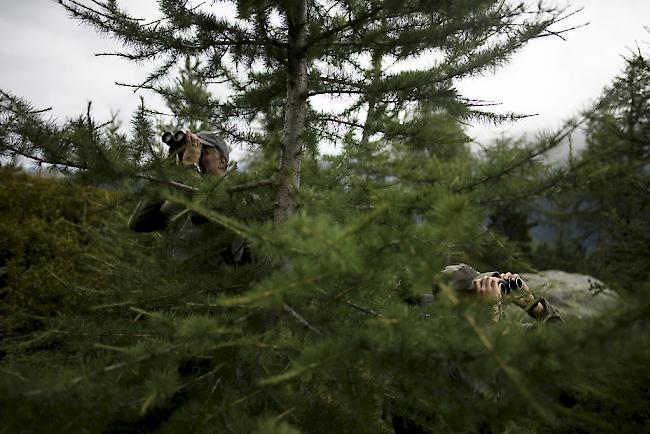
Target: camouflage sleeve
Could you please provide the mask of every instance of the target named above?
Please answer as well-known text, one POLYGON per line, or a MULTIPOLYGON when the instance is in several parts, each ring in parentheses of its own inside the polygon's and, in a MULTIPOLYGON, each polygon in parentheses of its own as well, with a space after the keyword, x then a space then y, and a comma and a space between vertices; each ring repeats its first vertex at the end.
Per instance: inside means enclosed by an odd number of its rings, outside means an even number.
POLYGON ((551 322, 564 323, 561 317, 550 303, 544 298, 537 298, 526 310, 527 314, 531 317, 541 322, 551 322), (545 308, 541 313, 537 314, 533 313, 533 309, 538 305, 539 302, 545 308))
POLYGON ((186 209, 182 205, 167 201, 145 201, 139 202, 131 215, 128 224, 128 228, 136 232, 150 232, 162 230, 166 228, 170 218, 186 209))
POLYGON ((138 204, 129 218, 128 228, 136 232, 151 232, 161 230, 167 227, 168 217, 161 209, 165 202, 153 202, 143 201, 138 204))

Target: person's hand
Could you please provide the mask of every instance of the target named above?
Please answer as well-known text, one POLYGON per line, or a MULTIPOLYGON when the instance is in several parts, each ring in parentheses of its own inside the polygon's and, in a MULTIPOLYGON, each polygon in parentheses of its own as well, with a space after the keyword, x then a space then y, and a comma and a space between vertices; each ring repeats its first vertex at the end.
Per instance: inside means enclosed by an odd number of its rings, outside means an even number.
POLYGON ((501 316, 501 310, 502 288, 504 283, 498 275, 485 275, 475 278, 472 282, 472 287, 479 296, 492 304, 493 321, 498 321, 501 316))
POLYGON ((186 141, 185 148, 183 152, 182 164, 185 166, 193 166, 199 163, 201 157, 201 153, 202 145, 198 136, 194 134, 187 130, 186 135, 186 141))
POLYGON ((500 277, 492 276, 480 276, 472 281, 472 286, 475 292, 480 296, 486 299, 493 300, 499 300, 502 294, 501 289, 502 280, 500 277))

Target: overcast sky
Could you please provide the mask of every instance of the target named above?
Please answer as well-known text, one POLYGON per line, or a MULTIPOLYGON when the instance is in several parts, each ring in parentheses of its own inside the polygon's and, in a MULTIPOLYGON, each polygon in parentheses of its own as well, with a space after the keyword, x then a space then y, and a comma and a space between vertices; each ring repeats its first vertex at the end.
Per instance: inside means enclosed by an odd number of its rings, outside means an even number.
MULTIPOLYGON (((500 134, 517 135, 526 133, 532 135, 539 131, 558 127, 562 121, 593 102, 603 88, 622 70, 623 56, 639 45, 645 52, 649 51, 650 34, 643 28, 650 25, 650 0, 574 0, 572 6, 585 8, 570 24, 589 22, 588 26, 566 34, 566 42, 556 38, 545 38, 532 42, 513 58, 509 64, 495 73, 461 82, 458 87, 467 97, 495 101, 502 105, 493 109, 539 115, 532 118, 496 127, 480 125, 471 127, 469 133, 482 143, 487 143, 500 134)), ((92 100, 97 120, 107 120, 112 112, 119 112, 121 119, 127 121, 140 100, 131 90, 114 85, 115 81, 131 83, 140 82, 152 65, 137 65, 111 57, 95 57, 93 53, 119 50, 113 41, 70 19, 61 6, 51 0, 0 0, 0 88, 32 101, 37 108, 52 107, 54 116, 61 118, 85 112, 87 101, 92 100)), ((140 16, 153 17, 158 9, 155 0, 130 0, 122 2, 140 16)), ((164 106, 159 98, 149 93, 143 93, 146 102, 150 107, 163 110, 164 106)))

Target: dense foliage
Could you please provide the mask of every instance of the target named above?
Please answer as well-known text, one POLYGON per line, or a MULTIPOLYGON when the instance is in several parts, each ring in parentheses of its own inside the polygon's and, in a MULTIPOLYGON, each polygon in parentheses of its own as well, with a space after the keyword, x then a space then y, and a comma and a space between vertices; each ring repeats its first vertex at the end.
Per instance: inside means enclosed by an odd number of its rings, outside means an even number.
MULTIPOLYGON (((265 261, 213 270, 171 268, 160 254, 165 239, 156 235, 130 234, 124 230, 128 210, 123 208, 90 235, 90 244, 100 255, 101 281, 92 281, 97 270, 85 269, 86 276, 64 276, 66 287, 76 292, 73 306, 62 300, 57 311, 39 313, 40 327, 3 337, 2 386, 2 420, 9 431, 46 431, 55 424, 65 431, 128 431, 279 432, 291 425, 307 432, 390 432, 396 427, 437 431, 492 429, 564 430, 639 431, 647 419, 645 352, 647 345, 647 296, 623 312, 590 322, 526 331, 514 319, 491 323, 488 306, 442 293, 434 305, 410 308, 403 298, 428 291, 435 273, 450 257, 476 262, 482 249, 498 249, 493 237, 477 228, 482 218, 465 197, 441 192, 419 199, 403 191, 376 192, 375 208, 369 211, 367 197, 350 186, 362 180, 348 178, 348 184, 321 184, 304 195, 305 207, 313 211, 299 215, 282 229, 230 220, 232 209, 221 199, 208 210, 198 203, 187 205, 224 225, 247 235, 258 255, 268 258, 291 257, 292 271, 280 271, 265 261), (600 354, 617 354, 617 358, 603 359, 600 354), (436 202, 427 212, 424 208, 429 201, 436 202)), ((53 278, 40 283, 43 291, 55 290, 59 282, 53 278)), ((20 181, 11 190, 19 195, 32 186, 20 181)), ((331 180, 343 158, 331 165, 331 180)), ((363 179, 362 189, 368 190, 370 181, 363 179)), ((7 297, 5 306, 19 303, 7 297)))
MULTIPOLYGON (((92 245, 90 232, 98 227, 103 220, 100 209, 110 207, 115 195, 105 190, 83 187, 60 179, 27 175, 13 168, 0 168, 0 182, 3 187, 0 191, 0 256, 2 299, 10 306, 18 310, 4 312, 4 316, 36 318, 63 310, 74 309, 76 296, 88 288, 99 285, 103 274, 94 269, 87 257, 100 252, 92 245), (85 289, 80 287, 73 291, 64 282, 84 280, 85 289)), ((4 330, 5 336, 11 335, 10 331, 4 330)))
MULTIPOLYGON (((564 12, 539 6, 538 14, 500 2, 475 0, 464 2, 332 2, 328 2, 239 1, 236 21, 225 19, 178 1, 162 1, 163 21, 145 25, 122 12, 116 2, 92 2, 97 11, 72 0, 62 2, 76 16, 124 40, 137 60, 166 53, 174 58, 213 55, 205 64, 189 59, 177 85, 152 88, 165 95, 177 118, 161 127, 212 125, 236 137, 230 119, 243 115, 263 144, 239 171, 233 161, 225 178, 202 177, 174 165, 156 142, 156 128, 144 101, 133 117, 130 133, 94 121, 90 112, 60 124, 8 92, 0 93, 0 153, 17 161, 24 158, 66 175, 64 179, 29 176, 12 169, 2 169, 2 292, 3 334, 0 338, 0 429, 9 432, 255 432, 260 433, 331 432, 645 432, 650 424, 647 361, 650 286, 637 281, 620 308, 588 321, 524 328, 505 298, 503 319, 494 323, 491 304, 450 286, 438 273, 447 264, 463 261, 482 269, 522 270, 540 261, 530 242, 526 216, 535 201, 585 200, 592 205, 604 203, 585 193, 598 191, 609 178, 588 163, 614 144, 647 143, 647 119, 640 115, 634 129, 622 129, 624 104, 614 95, 587 116, 590 145, 582 158, 562 167, 546 167, 538 158, 567 139, 583 121, 572 122, 532 143, 505 141, 477 156, 469 151, 462 125, 470 118, 489 117, 453 91, 453 78, 497 66, 529 39, 547 34, 564 12), (361 98, 339 119, 352 128, 330 136, 342 146, 341 155, 320 158, 317 147, 324 114, 315 114, 304 93, 292 93, 291 71, 312 65, 305 91, 360 92, 361 98), (161 233, 128 232, 128 218, 137 201, 154 198, 180 204, 184 211, 161 233), (173 262, 168 254, 176 223, 187 217, 201 222, 206 235, 189 263, 173 262), (448 57, 434 68, 391 75, 381 61, 419 53, 438 48, 448 57), (300 175, 291 187, 292 204, 283 203, 278 193, 291 179, 286 146, 302 116, 306 133, 297 142, 300 175), (252 260, 235 266, 208 262, 216 248, 245 238, 252 260), (372 58, 355 76, 317 80, 322 68, 345 57, 353 64, 360 51, 372 58), (215 106, 204 80, 217 77, 235 83, 233 99, 215 106), (230 70, 226 57, 249 73, 245 81, 230 70), (412 303, 424 294, 435 296, 432 304, 412 303), (611 143, 610 132, 626 133, 611 143), (300 20, 305 12, 315 25, 300 20)), ((606 167, 622 179, 644 183, 647 167, 621 168, 619 163, 606 167)), ((627 232, 611 232, 599 253, 630 239, 627 232)), ((630 84, 641 85, 643 74, 624 72, 630 84)), ((648 230, 644 219, 628 220, 636 230, 648 230)), ((647 261, 636 258, 635 277, 647 261)), ((629 206, 648 206, 637 195, 629 206)), ((635 164, 644 152, 622 159, 635 164)))

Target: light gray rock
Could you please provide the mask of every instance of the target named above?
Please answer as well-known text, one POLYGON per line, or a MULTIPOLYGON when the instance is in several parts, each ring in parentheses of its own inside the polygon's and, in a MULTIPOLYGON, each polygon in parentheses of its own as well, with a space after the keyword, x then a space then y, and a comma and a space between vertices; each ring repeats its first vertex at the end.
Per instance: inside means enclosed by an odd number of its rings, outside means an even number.
POLYGON ((555 270, 549 270, 538 273, 522 274, 522 277, 537 296, 546 298, 556 309, 563 319, 568 320, 590 318, 604 313, 616 307, 620 302, 618 294, 596 278, 586 275, 555 270))

